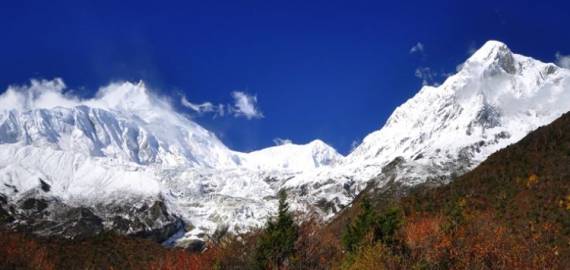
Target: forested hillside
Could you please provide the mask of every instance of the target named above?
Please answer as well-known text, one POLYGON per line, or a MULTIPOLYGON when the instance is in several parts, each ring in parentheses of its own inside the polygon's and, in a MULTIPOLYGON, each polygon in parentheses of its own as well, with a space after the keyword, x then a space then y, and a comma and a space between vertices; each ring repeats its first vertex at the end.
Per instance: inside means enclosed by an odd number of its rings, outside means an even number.
POLYGON ((286 269, 568 269, 570 265, 570 113, 550 124, 533 132, 521 141, 494 154, 474 170, 443 186, 422 185, 402 193, 400 188, 366 191, 331 223, 324 226, 298 215, 293 224, 285 202, 277 217, 271 220, 266 227, 246 235, 234 236, 221 234, 213 237, 205 251, 200 253, 166 249, 149 241, 105 234, 92 239, 60 240, 46 240, 21 233, 5 232, 1 234, 2 245, 0 249, 1 268, 40 269, 74 269, 119 267, 123 269, 249 269, 253 268, 286 269))

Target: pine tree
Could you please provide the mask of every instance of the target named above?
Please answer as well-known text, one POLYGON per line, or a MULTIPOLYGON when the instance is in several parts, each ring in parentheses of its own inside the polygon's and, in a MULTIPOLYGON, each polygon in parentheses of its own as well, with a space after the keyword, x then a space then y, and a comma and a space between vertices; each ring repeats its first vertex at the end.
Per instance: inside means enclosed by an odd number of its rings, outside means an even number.
POLYGON ((364 195, 360 207, 360 212, 353 223, 349 224, 344 231, 341 239, 344 247, 349 252, 355 252, 361 245, 367 234, 371 234, 371 242, 381 241, 387 244, 392 244, 394 235, 402 223, 400 210, 397 208, 389 208, 380 215, 377 214, 374 210, 368 198, 364 195))
POLYGON ((259 241, 256 252, 256 268, 261 269, 268 269, 266 268, 276 269, 283 265, 290 256, 294 254, 294 245, 298 235, 298 227, 295 223, 291 214, 289 211, 289 206, 287 202, 287 193, 283 190, 279 192, 279 199, 278 214, 276 220, 270 219, 259 241))
POLYGON ((394 236, 402 224, 403 223, 401 210, 398 208, 392 207, 383 212, 379 217, 375 224, 374 235, 374 241, 381 241, 386 244, 394 244, 394 236))
POLYGON ((356 219, 353 223, 348 225, 342 235, 342 242, 345 249, 349 252, 354 252, 366 235, 370 230, 376 220, 376 215, 374 211, 368 198, 364 196, 360 206, 360 212, 356 219))

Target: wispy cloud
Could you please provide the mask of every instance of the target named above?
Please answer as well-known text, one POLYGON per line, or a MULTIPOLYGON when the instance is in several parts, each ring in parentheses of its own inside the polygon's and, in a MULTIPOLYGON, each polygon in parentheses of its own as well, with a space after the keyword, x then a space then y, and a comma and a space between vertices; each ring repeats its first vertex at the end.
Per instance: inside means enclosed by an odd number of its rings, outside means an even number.
POLYGON ((291 144, 292 142, 292 140, 288 139, 278 138, 274 138, 273 140, 274 144, 278 146, 280 145, 291 144))
POLYGON ((361 143, 361 141, 359 140, 353 140, 351 144, 351 147, 350 152, 353 152, 361 143))
POLYGON ((186 97, 182 96, 181 100, 181 104, 185 107, 199 113, 212 112, 214 109, 214 105, 210 102, 205 102, 201 104, 191 103, 193 102, 188 101, 186 97))
POLYGON ((468 46, 466 52, 466 53, 468 56, 472 56, 478 49, 481 46, 477 46, 477 43, 475 41, 471 41, 468 46))
POLYGON ((219 116, 230 115, 236 117, 243 117, 249 119, 254 119, 263 118, 264 116, 258 107, 257 96, 240 91, 235 91, 231 93, 233 100, 233 104, 214 104, 211 102, 205 102, 199 103, 193 102, 187 99, 186 96, 182 96, 180 100, 181 105, 200 115, 207 114, 213 114, 214 118, 219 116))
POLYGON ((477 50, 478 48, 473 45, 474 46, 469 46, 467 50, 467 54, 470 56, 474 54, 477 50))
POLYGON ((570 55, 563 55, 559 52, 557 52, 555 56, 556 58, 556 64, 561 67, 564 68, 570 69, 570 55))
POLYGON ((259 109, 257 105, 257 96, 249 94, 244 92, 237 91, 232 92, 232 96, 234 100, 234 104, 228 107, 228 112, 237 117, 244 117, 248 119, 263 118, 264 116, 262 112, 259 109))
POLYGON ((71 95, 71 91, 67 90, 65 84, 61 78, 56 78, 52 80, 38 79, 31 79, 29 85, 11 85, 5 92, 0 95, 0 110, 2 109, 11 110, 9 109, 28 110, 40 108, 45 108, 49 109, 55 107, 73 107, 79 105, 80 101, 78 98, 71 95))
POLYGON ((424 53, 424 47, 423 43, 419 42, 417 42, 414 46, 413 45, 409 51, 410 55, 411 54, 417 53, 422 54, 424 53))
POLYGON ((420 79, 422 80, 422 85, 428 85, 436 83, 436 80, 438 76, 438 74, 428 67, 417 67, 415 71, 415 76, 420 79))
POLYGON ((16 110, 23 111, 39 109, 49 109, 58 107, 71 109, 80 106, 86 106, 111 111, 131 112, 148 111, 155 112, 145 120, 150 122, 159 119, 166 119, 180 113, 173 109, 170 98, 158 94, 147 88, 143 82, 134 83, 126 81, 114 82, 99 88, 93 97, 80 97, 76 95, 74 90, 67 88, 63 80, 58 77, 52 80, 36 79, 31 79, 29 84, 19 85, 10 85, 0 96, 0 111, 7 110, 16 110))

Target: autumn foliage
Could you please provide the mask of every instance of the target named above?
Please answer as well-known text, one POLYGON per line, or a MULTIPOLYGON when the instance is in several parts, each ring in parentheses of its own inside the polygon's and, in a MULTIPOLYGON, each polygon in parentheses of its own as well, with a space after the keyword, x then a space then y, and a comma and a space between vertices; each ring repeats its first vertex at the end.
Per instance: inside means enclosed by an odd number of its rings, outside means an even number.
POLYGON ((91 239, 71 240, 47 239, 14 232, 0 231, 0 269, 254 269, 262 258, 262 268, 273 269, 570 269, 570 115, 566 115, 549 126, 540 128, 518 143, 496 153, 475 169, 446 185, 437 187, 419 186, 406 191, 406 196, 391 197, 387 194, 368 189, 331 222, 325 223, 316 218, 292 217, 285 210, 286 222, 274 223, 272 228, 261 228, 244 235, 228 235, 209 244, 204 252, 193 253, 179 249, 168 249, 151 241, 106 233, 91 239), (259 251, 270 247, 273 242, 283 245, 268 253, 259 251))
POLYGON ((154 269, 158 270, 181 269, 212 269, 216 259, 216 249, 212 249, 200 254, 192 253, 179 249, 168 249, 148 240, 132 238, 110 234, 105 234, 95 238, 79 240, 51 239, 40 238, 23 233, 0 231, 0 265, 0 269, 31 269, 40 270, 63 269, 154 269))
POLYGON ((0 235, 0 257, 2 260, 0 263, 2 269, 40 269, 49 270, 56 269, 54 264, 50 259, 48 255, 47 247, 21 234, 1 232, 0 235))

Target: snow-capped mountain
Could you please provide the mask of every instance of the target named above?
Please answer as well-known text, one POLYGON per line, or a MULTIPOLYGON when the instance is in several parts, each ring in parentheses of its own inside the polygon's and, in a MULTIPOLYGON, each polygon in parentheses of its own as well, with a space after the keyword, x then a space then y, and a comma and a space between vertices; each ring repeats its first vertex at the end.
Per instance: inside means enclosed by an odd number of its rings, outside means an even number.
POLYGON ((345 158, 319 139, 304 145, 285 144, 247 153, 236 152, 226 147, 216 136, 173 108, 171 101, 150 92, 143 83, 115 83, 101 89, 93 99, 81 99, 70 95, 61 80, 33 81, 30 86, 11 87, 0 96, 0 205, 13 206, 14 223, 33 224, 45 233, 59 233, 72 236, 74 227, 61 231, 61 220, 69 222, 79 216, 98 229, 112 229, 127 233, 146 235, 158 231, 156 238, 161 240, 181 228, 181 219, 189 226, 175 236, 192 240, 226 226, 231 231, 240 231, 261 225, 275 209, 277 190, 285 188, 291 192, 293 208, 303 211, 315 210, 327 218, 347 204, 373 178, 379 186, 392 180, 411 186, 432 179, 449 180, 453 175, 465 173, 494 152, 521 139, 529 132, 552 121, 570 109, 570 70, 512 53, 506 45, 490 40, 439 87, 425 86, 412 98, 396 109, 382 128, 366 136, 361 144, 345 158), (57 215, 55 208, 69 209, 57 215))
POLYGON ((244 160, 246 160, 245 166, 253 170, 276 171, 290 170, 302 172, 317 168, 332 166, 339 163, 343 157, 333 148, 320 140, 315 140, 305 145, 299 145, 291 143, 287 143, 277 146, 270 147, 246 154, 244 160))
POLYGON ((414 185, 433 178, 444 182, 471 169, 496 151, 521 139, 531 131, 554 120, 570 109, 570 70, 524 56, 512 53, 506 45, 497 41, 488 41, 464 63, 458 67, 457 73, 449 77, 439 86, 425 86, 412 98, 397 108, 381 129, 366 136, 361 144, 343 160, 342 164, 334 169, 306 175, 285 184, 292 188, 309 181, 315 186, 315 182, 328 183, 328 193, 317 189, 308 192, 313 203, 324 198, 341 205, 350 201, 350 196, 362 189, 369 180, 374 178, 380 186, 392 180, 404 185, 414 185))
POLYGON ((424 86, 418 94, 395 110, 382 129, 366 136, 361 145, 346 158, 345 163, 358 163, 381 164, 400 156, 410 160, 421 160, 425 157, 432 160, 447 160, 449 156, 458 159, 460 154, 464 154, 470 160, 477 163, 495 151, 525 136, 528 132, 552 121, 570 109, 570 72, 553 64, 546 64, 521 55, 513 54, 505 44, 495 41, 489 41, 463 64, 457 73, 449 78, 439 87, 424 86))
POLYGON ((553 64, 546 64, 528 57, 512 53, 505 44, 495 41, 489 41, 460 67, 459 71, 438 87, 424 86, 417 95, 396 109, 387 121, 383 128, 366 136, 361 145, 346 158, 345 163, 351 164, 385 164, 399 157, 421 164, 436 167, 443 167, 450 162, 470 168, 479 163, 492 153, 519 140, 537 127, 548 124, 570 109, 570 70, 560 68, 553 64))
MULTIPOLYGON (((106 208, 121 208, 121 203, 134 201, 165 202, 175 214, 184 217, 187 223, 215 228, 221 221, 243 227, 261 223, 272 208, 272 203, 264 199, 273 196, 280 187, 265 180, 276 172, 281 176, 339 163, 343 157, 319 139, 305 145, 286 144, 248 153, 240 153, 228 149, 217 137, 171 107, 169 101, 150 93, 144 84, 121 83, 113 84, 100 90, 94 99, 82 100, 64 95, 65 86, 60 79, 52 81, 33 81, 29 87, 10 87, 0 98, 0 192, 12 204, 24 203, 32 197, 54 198, 71 207, 77 207, 112 204, 106 208), (254 205, 257 218, 249 215, 254 205), (215 222, 211 221, 214 216, 222 219, 215 222)), ((113 223, 102 220, 103 225, 114 227, 113 223)), ((105 209, 94 214, 106 216, 105 209)))

